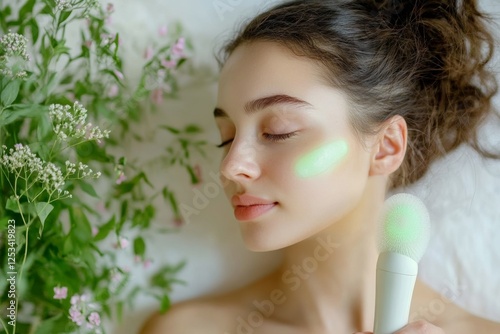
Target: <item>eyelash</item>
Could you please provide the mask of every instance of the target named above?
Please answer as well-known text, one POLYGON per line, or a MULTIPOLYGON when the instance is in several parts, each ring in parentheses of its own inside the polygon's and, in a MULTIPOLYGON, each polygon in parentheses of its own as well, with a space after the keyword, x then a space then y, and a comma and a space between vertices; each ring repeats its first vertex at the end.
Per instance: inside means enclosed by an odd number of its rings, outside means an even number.
MULTIPOLYGON (((262 135, 268 140, 272 142, 278 142, 284 140, 285 140, 296 135, 296 132, 290 132, 292 133, 280 134, 275 134, 277 135, 272 134, 268 134, 266 133, 262 135)), ((233 139, 230 139, 216 146, 216 147, 221 148, 230 143, 233 139)))

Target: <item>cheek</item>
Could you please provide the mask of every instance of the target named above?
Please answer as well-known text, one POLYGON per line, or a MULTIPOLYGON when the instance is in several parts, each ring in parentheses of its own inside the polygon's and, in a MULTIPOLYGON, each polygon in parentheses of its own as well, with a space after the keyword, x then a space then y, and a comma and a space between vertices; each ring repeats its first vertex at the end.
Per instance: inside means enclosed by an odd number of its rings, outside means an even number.
POLYGON ((331 215, 341 215, 355 204, 360 198, 368 178, 368 163, 366 152, 362 151, 355 143, 342 139, 338 139, 323 144, 304 153, 299 154, 288 169, 288 173, 291 179, 288 184, 289 195, 291 200, 288 204, 299 212, 308 212, 308 215, 315 215, 318 220, 326 221, 335 218, 331 215))
POLYGON ((349 147, 347 141, 340 139, 322 145, 299 157, 294 164, 294 174, 300 178, 311 178, 325 173, 332 172, 345 160, 349 152, 349 147))

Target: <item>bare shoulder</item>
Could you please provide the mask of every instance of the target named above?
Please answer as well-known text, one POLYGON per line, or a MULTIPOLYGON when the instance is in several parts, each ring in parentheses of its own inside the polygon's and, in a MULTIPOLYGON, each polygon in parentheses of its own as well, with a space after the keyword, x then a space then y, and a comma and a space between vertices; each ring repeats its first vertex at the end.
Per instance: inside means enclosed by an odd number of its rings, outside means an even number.
POLYGON ((469 334, 472 333, 500 333, 500 323, 489 320, 472 314, 458 306, 454 305, 453 308, 453 312, 448 318, 445 325, 443 327, 447 333, 469 334))
POLYGON ((256 307, 252 304, 256 299, 260 300, 269 295, 268 291, 272 288, 276 274, 271 274, 251 284, 229 292, 219 295, 190 300, 173 305, 171 309, 162 315, 157 313, 151 316, 146 322, 139 334, 195 334, 199 333, 208 334, 218 334, 233 333, 238 326, 241 326, 241 316, 247 314, 256 307))
POLYGON ((417 295, 415 299, 416 303, 412 307, 413 312, 410 317, 410 321, 425 320, 434 324, 442 328, 446 333, 463 334, 468 334, 477 332, 483 334, 496 333, 500 333, 500 323, 483 318, 473 314, 455 303, 456 299, 460 293, 454 293, 449 289, 440 294, 422 282, 418 282, 416 288, 417 295))
POLYGON ((182 302, 174 305, 164 314, 156 313, 151 316, 145 323, 141 329, 140 334, 183 334, 204 333, 209 334, 213 333, 221 334, 231 321, 232 310, 229 304, 222 299, 216 298, 206 298, 182 302))

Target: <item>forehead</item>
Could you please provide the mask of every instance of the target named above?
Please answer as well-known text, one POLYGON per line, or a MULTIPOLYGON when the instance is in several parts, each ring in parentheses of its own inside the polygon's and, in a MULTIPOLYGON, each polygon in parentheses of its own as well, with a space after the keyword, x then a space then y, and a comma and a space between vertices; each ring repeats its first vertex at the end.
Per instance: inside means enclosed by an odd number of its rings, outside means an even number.
POLYGON ((267 95, 284 93, 302 97, 308 90, 315 86, 322 85, 320 66, 308 58, 295 55, 286 47, 277 43, 260 41, 242 44, 236 48, 224 65, 220 73, 218 99, 219 104, 223 105, 235 102, 234 100, 246 101, 267 95))

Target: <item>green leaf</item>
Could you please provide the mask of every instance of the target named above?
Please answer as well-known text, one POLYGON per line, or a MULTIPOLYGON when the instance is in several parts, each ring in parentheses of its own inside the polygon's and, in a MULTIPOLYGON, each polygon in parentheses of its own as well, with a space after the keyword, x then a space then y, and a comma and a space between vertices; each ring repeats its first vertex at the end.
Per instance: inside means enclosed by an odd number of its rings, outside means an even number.
POLYGON ((15 104, 10 106, 10 107, 0 114, 0 127, 10 124, 23 117, 28 118, 34 117, 40 115, 40 111, 41 109, 39 105, 19 104, 15 104))
POLYGON ((15 199, 11 197, 7 200, 5 209, 18 213, 19 213, 19 209, 18 204, 16 199, 15 201, 15 199))
POLYGON ((58 24, 57 23, 58 27, 62 24, 62 23, 68 19, 72 12, 70 11, 62 11, 59 17, 58 24))
POLYGON ((66 317, 61 313, 56 316, 43 321, 38 325, 35 334, 43 334, 64 333, 69 333, 76 329, 76 325, 74 326, 69 322, 67 317, 66 317))
POLYGON ((171 306, 171 302, 169 296, 165 294, 164 294, 161 299, 160 302, 160 314, 162 314, 166 312, 170 307, 171 306))
POLYGON ((143 238, 141 237, 136 237, 134 241, 134 254, 139 256, 142 257, 144 256, 146 248, 146 245, 143 238))
POLYGON ((159 269, 150 279, 150 285, 153 287, 157 287, 166 290, 170 291, 173 283, 182 283, 184 282, 174 278, 175 275, 185 266, 185 262, 181 262, 174 266, 170 265, 166 265, 159 269))
POLYGON ((34 203, 30 204, 34 207, 34 210, 36 214, 39 218, 41 222, 41 225, 39 229, 39 234, 41 238, 45 221, 45 220, 52 210, 53 210, 54 206, 46 202, 40 202, 33 204, 34 203))
POLYGON ((185 167, 189 174, 191 179, 191 184, 195 184, 199 183, 199 180, 196 174, 193 169, 190 165, 185 165, 185 167))
POLYGON ((3 231, 6 229, 9 223, 10 218, 8 217, 4 217, 0 219, 0 230, 3 231))
POLYGON ((99 228, 99 230, 97 234, 94 238, 94 241, 99 241, 105 239, 109 234, 112 230, 114 230, 116 223, 115 215, 113 215, 109 221, 99 228))
POLYGON ((36 2, 36 0, 29 0, 23 5, 19 12, 19 19, 23 21, 30 16, 30 15, 27 14, 31 14, 33 10, 33 8, 36 2))
POLYGON ((3 11, 2 16, 2 18, 6 18, 11 15, 12 11, 10 6, 6 6, 3 11))
POLYGON ((52 17, 54 17, 54 12, 51 6, 47 3, 44 8, 40 11, 40 14, 44 14, 49 15, 52 17))
POLYGON ((180 132, 181 131, 173 127, 165 125, 159 127, 165 129, 168 131, 174 134, 179 134, 180 132))
POLYGON ((44 85, 41 91, 42 96, 45 98, 49 96, 57 85, 57 73, 55 72, 51 72, 49 76, 48 82, 45 84, 44 85))
POLYGON ((82 190, 91 196, 96 198, 100 198, 96 192, 93 186, 87 182, 83 181, 80 181, 80 185, 82 190))
POLYGON ((198 126, 194 124, 189 124, 191 125, 187 125, 184 130, 185 133, 195 134, 196 133, 201 133, 202 131, 202 129, 198 126))
POLYGON ((18 95, 21 81, 19 80, 14 80, 10 82, 9 82, 5 88, 3 89, 1 93, 0 100, 5 107, 11 105, 17 97, 18 95))
POLYGON ((177 201, 173 193, 171 192, 169 192, 168 197, 170 205, 173 211, 176 216, 179 216, 179 210, 178 206, 177 201))
POLYGON ((37 41, 39 36, 39 28, 37 22, 33 17, 29 22, 32 35, 32 42, 34 45, 37 41))
POLYGON ((80 247, 84 246, 87 247, 88 243, 93 239, 91 227, 87 217, 82 208, 78 206, 70 206, 69 209, 70 218, 71 226, 71 232, 72 242, 76 244, 80 247))
POLYGON ((39 202, 35 204, 35 208, 36 212, 42 223, 44 223, 47 217, 50 213, 53 210, 54 206, 46 202, 39 202))

